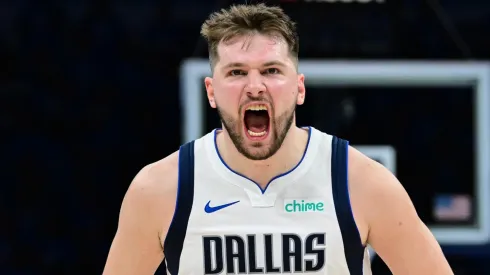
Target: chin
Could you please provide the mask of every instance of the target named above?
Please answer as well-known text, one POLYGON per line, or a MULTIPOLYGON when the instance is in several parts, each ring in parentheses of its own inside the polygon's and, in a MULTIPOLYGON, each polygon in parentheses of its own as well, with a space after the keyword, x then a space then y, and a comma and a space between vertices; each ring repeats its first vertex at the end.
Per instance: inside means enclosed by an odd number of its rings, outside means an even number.
POLYGON ((275 152, 273 149, 274 145, 267 140, 270 137, 266 137, 266 138, 259 141, 252 141, 246 136, 242 143, 238 146, 236 146, 238 150, 242 155, 251 160, 265 160, 270 158, 275 152))
POLYGON ((265 149, 248 148, 243 151, 241 151, 242 155, 248 159, 251 160, 255 161, 259 161, 268 159, 273 155, 270 155, 269 150, 265 149))

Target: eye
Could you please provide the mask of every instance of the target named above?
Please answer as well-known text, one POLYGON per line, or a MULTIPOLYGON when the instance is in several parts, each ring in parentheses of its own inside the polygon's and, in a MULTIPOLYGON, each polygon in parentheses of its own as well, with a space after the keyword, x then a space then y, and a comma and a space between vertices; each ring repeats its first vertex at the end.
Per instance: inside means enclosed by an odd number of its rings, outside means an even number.
POLYGON ((279 72, 280 71, 276 68, 269 68, 265 70, 264 73, 267 74, 278 74, 279 72))
POLYGON ((229 73, 230 76, 236 76, 245 75, 245 72, 241 70, 231 70, 229 73))

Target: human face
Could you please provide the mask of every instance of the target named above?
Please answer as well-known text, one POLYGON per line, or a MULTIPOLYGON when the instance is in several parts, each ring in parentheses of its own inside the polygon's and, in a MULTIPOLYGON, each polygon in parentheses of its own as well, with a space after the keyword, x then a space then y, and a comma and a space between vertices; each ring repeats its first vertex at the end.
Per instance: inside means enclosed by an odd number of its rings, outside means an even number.
POLYGON ((305 95, 304 76, 296 72, 296 65, 290 56, 287 43, 281 38, 265 35, 256 34, 236 37, 229 41, 218 44, 218 53, 219 59, 215 65, 213 78, 205 78, 208 99, 212 107, 217 109, 224 128, 240 153, 251 160, 261 160, 268 159, 280 149, 286 136, 294 121, 296 105, 303 104, 305 95))

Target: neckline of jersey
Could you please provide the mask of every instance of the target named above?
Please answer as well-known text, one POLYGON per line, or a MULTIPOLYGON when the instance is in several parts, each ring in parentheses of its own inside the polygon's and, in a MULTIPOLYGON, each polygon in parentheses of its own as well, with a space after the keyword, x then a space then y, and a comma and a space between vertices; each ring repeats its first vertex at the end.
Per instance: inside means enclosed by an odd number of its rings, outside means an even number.
POLYGON ((300 127, 308 130, 308 138, 306 146, 302 156, 300 160, 294 167, 289 170, 274 177, 266 184, 265 188, 262 188, 258 183, 244 175, 234 170, 230 167, 228 165, 224 160, 221 155, 218 149, 217 142, 217 132, 223 129, 219 128, 215 128, 213 136, 215 151, 222 164, 230 171, 238 176, 243 178, 255 184, 262 194, 266 192, 268 188, 273 181, 288 175, 297 169, 303 161, 305 157, 309 151, 310 143, 312 135, 312 127, 308 126, 306 127, 300 127))

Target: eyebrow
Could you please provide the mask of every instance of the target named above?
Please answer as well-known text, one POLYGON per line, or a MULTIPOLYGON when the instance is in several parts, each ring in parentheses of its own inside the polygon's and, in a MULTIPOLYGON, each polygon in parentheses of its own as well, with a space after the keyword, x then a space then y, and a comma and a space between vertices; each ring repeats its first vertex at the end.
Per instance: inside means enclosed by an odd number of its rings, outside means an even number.
MULTIPOLYGON (((277 60, 272 60, 274 61, 269 61, 262 64, 263 67, 276 66, 286 67, 286 64, 282 62, 277 60)), ((238 67, 245 67, 246 65, 246 64, 238 62, 231 62, 233 63, 229 63, 222 68, 225 69, 226 69, 238 67)))

